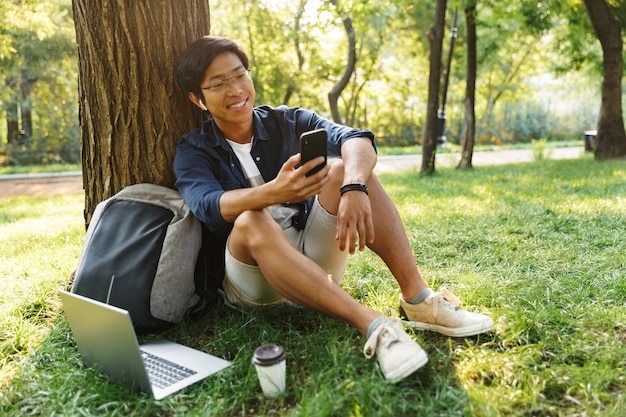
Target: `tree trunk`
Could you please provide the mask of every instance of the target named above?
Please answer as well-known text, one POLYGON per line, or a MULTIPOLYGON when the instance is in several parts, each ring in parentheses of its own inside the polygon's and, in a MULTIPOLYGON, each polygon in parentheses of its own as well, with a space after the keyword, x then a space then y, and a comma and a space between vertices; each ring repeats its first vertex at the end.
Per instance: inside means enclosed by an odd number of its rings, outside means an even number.
POLYGON ((16 100, 11 99, 5 103, 6 122, 7 130, 7 144, 17 144, 20 137, 19 123, 18 116, 18 106, 16 100))
POLYGON ((476 23, 476 2, 475 0, 465 9, 465 13, 467 32, 467 69, 465 99, 465 110, 463 130, 463 144, 460 163, 456 168, 472 168, 472 161, 475 136, 475 92, 477 69, 477 46, 476 23))
POLYGON ((421 173, 428 175, 435 173, 436 140, 438 129, 438 115, 440 82, 442 61, 442 47, 445 23, 445 16, 447 0, 437 0, 434 25, 430 29, 428 33, 428 38, 430 46, 430 54, 429 58, 430 62, 428 92, 427 113, 422 146, 422 162, 421 173))
MULTIPOLYGON (((348 53, 347 64, 344 73, 341 78, 328 94, 330 108, 333 120, 336 123, 342 124, 342 118, 338 106, 338 100, 341 94, 348 84, 351 77, 355 70, 356 64, 356 42, 354 29, 350 18, 346 16, 342 18, 343 23, 348 39, 348 53)), ((330 3, 336 7, 337 5, 337 0, 330 0, 330 3)))
POLYGON ((621 23, 612 15, 609 5, 603 0, 584 0, 590 19, 603 50, 603 69, 602 98, 597 130, 597 135, 593 145, 595 158, 601 160, 620 158, 626 157, 626 135, 622 110, 622 76, 623 62, 622 51, 623 47, 621 23))
POLYGON ((176 143, 183 133, 199 125, 202 118, 180 89, 174 72, 178 56, 189 43, 209 32, 209 6, 207 0, 178 0, 174 2, 165 2, 98 0, 72 0, 79 58, 79 107, 84 188, 85 192, 85 219, 88 224, 97 204, 129 185, 137 183, 152 183, 172 187, 175 181, 172 167, 176 143))
POLYGON ((298 92, 298 86, 297 81, 304 65, 305 61, 304 57, 302 53, 301 42, 300 35, 301 37, 301 21, 303 17, 307 0, 300 0, 294 22, 294 46, 298 62, 297 69, 287 88, 282 104, 289 105, 289 102, 294 93, 298 92))
POLYGON ((33 135, 32 110, 31 100, 30 99, 33 88, 37 80, 36 78, 28 78, 24 73, 22 77, 22 82, 20 86, 21 98, 20 112, 21 114, 21 123, 23 135, 23 139, 26 141, 32 139, 33 135))

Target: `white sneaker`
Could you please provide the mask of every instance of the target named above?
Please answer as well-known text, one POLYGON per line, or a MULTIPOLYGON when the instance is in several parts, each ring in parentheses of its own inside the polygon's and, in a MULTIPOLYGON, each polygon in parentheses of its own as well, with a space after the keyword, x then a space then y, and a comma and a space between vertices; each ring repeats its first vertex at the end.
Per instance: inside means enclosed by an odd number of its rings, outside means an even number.
POLYGON ((490 317, 480 314, 469 312, 460 308, 460 300, 453 294, 444 287, 442 287, 440 292, 432 294, 419 304, 411 304, 405 301, 400 294, 400 315, 408 320, 402 322, 407 326, 423 330, 433 330, 448 336, 457 337, 463 337, 476 335, 492 330, 494 326, 494 322, 490 317))
POLYGON ((369 359, 376 353, 377 359, 382 372, 386 379, 393 383, 397 382, 408 376, 426 364, 428 360, 426 353, 415 341, 410 338, 399 321, 391 319, 387 319, 376 328, 367 341, 364 348, 364 356, 369 359))

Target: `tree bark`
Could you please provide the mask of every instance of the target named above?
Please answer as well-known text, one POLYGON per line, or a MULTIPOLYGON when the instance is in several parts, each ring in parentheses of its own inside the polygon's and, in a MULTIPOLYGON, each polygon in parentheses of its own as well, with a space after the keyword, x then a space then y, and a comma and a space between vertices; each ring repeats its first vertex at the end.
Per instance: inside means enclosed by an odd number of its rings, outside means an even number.
MULTIPOLYGON (((343 23, 348 39, 348 51, 347 64, 344 73, 340 79, 331 90, 328 95, 330 109, 333 120, 336 123, 342 124, 342 118, 338 106, 338 100, 341 94, 348 84, 351 77, 355 70, 356 64, 356 41, 354 29, 350 18, 346 16, 342 18, 343 23)), ((337 0, 330 0, 330 3, 336 7, 337 5, 337 0)))
POLYGON ((33 138, 32 106, 31 103, 31 93, 37 80, 36 78, 30 78, 24 73, 22 77, 22 82, 20 86, 21 97, 20 100, 21 126, 21 130, 23 134, 22 140, 28 141, 33 138))
POLYGON ((609 6, 604 0, 584 0, 590 20, 602 47, 603 53, 603 70, 602 97, 596 136, 593 144, 595 159, 600 160, 614 159, 626 157, 626 135, 622 110, 622 93, 623 59, 622 55, 623 45, 621 24, 613 15, 609 6))
POLYGON ((467 32, 467 66, 465 100, 465 109, 463 131, 463 144, 462 148, 461 159, 457 168, 472 168, 472 163, 473 151, 475 140, 475 92, 477 69, 477 46, 476 23, 476 2, 475 0, 465 9, 465 13, 467 32))
POLYGON ((17 100, 11 99, 4 104, 6 116, 7 138, 7 144, 17 144, 20 137, 20 133, 18 115, 18 109, 17 100))
POLYGON ((120 0, 73 0, 73 8, 79 59, 79 111, 85 199, 85 218, 87 225, 97 204, 129 185, 140 183, 151 183, 172 187, 175 181, 172 165, 177 141, 183 133, 199 125, 203 115, 189 101, 180 89, 175 74, 175 67, 180 53, 192 41, 210 32, 209 7, 207 0, 179 0, 171 2, 126 1, 120 0))
POLYGON ((430 62, 428 92, 427 113, 423 139, 422 144, 422 159, 421 174, 432 175, 435 171, 436 141, 438 126, 438 115, 440 83, 442 60, 442 47, 445 24, 445 16, 447 0, 437 0, 435 19, 434 24, 428 32, 428 38, 430 46, 430 53, 429 58, 430 62))
POLYGON ((305 12, 306 0, 300 0, 294 22, 294 46, 298 62, 297 69, 288 85, 282 104, 289 105, 289 102, 294 93, 298 92, 298 86, 297 81, 304 65, 305 59, 302 52, 301 41, 301 21, 305 12))

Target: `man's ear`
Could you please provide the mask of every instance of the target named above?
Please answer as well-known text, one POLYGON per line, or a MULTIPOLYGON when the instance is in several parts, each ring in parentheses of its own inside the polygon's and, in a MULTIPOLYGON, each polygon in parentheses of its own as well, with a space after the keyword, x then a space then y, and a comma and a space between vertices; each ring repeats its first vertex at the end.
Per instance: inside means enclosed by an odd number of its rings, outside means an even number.
POLYGON ((206 107, 201 98, 197 97, 194 93, 190 92, 188 95, 189 98, 192 103, 193 103, 204 111, 208 111, 207 107, 206 107))

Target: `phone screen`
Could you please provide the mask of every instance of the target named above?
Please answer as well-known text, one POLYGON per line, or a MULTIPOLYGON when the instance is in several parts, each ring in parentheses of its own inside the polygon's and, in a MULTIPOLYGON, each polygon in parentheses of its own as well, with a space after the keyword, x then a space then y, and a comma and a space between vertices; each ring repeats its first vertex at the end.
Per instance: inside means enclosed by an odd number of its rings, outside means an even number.
POLYGON ((319 129, 311 131, 302 134, 300 139, 301 151, 301 165, 320 156, 324 156, 324 161, 319 165, 307 172, 306 176, 313 175, 327 165, 327 133, 325 129, 319 129))

